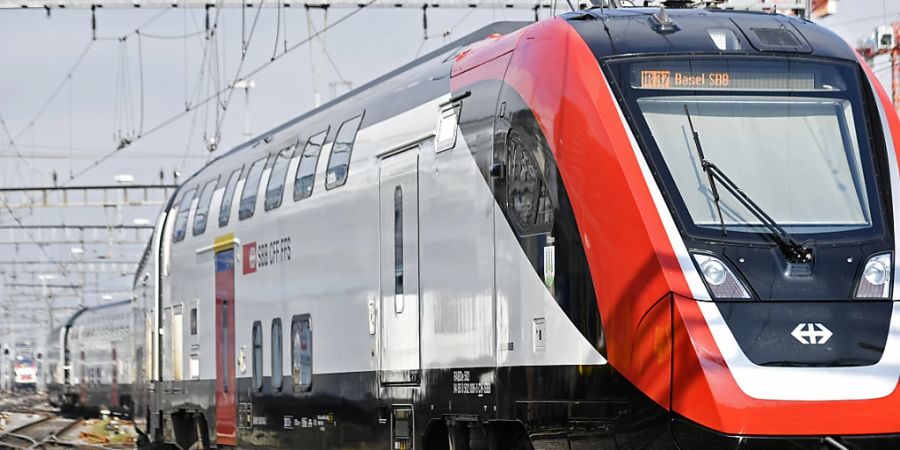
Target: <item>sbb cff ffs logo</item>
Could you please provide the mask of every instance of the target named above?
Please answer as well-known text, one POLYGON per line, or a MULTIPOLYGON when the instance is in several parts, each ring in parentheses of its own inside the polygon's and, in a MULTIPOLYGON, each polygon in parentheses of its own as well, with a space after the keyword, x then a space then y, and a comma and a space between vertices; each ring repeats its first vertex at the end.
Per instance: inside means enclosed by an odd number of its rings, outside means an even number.
POLYGON ((274 240, 257 244, 257 242, 251 242, 243 246, 243 274, 251 274, 265 267, 291 260, 291 237, 283 237, 274 240))

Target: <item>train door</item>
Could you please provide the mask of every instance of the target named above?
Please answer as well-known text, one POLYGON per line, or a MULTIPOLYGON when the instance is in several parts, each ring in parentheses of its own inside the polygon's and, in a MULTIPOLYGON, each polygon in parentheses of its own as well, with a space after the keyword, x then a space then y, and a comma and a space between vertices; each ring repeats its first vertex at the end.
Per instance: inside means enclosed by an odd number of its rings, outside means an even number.
POLYGON ((215 269, 215 325, 216 347, 216 390, 215 394, 216 410, 216 444, 221 445, 236 446, 236 391, 234 318, 235 288, 235 254, 231 235, 216 240, 215 269))
POLYGON ((188 379, 193 380, 199 379, 200 375, 199 353, 200 349, 200 342, 198 330, 199 299, 194 299, 191 304, 191 308, 189 312, 189 343, 188 370, 188 379))
POLYGON ((118 380, 119 382, 119 374, 118 369, 119 369, 117 349, 116 350, 117 341, 112 341, 110 345, 111 347, 111 393, 110 391, 111 399, 111 406, 120 406, 119 389, 118 380))
POLYGON ((86 357, 85 351, 82 350, 80 353, 80 375, 79 384, 79 402, 82 404, 86 404, 88 399, 87 384, 86 357))
POLYGON ((184 330, 183 309, 183 304, 177 304, 172 307, 171 333, 172 371, 172 386, 173 392, 183 392, 183 379, 184 343, 183 334, 184 330))
POLYGON ((172 306, 167 306, 162 309, 162 330, 164 330, 162 334, 161 352, 162 384, 164 394, 171 394, 173 385, 173 358, 172 343, 173 339, 172 326, 172 306))
POLYGON ((379 366, 381 384, 418 384, 420 374, 420 334, 418 266, 419 251, 418 236, 418 146, 381 160, 379 177, 380 205, 381 329, 379 366))

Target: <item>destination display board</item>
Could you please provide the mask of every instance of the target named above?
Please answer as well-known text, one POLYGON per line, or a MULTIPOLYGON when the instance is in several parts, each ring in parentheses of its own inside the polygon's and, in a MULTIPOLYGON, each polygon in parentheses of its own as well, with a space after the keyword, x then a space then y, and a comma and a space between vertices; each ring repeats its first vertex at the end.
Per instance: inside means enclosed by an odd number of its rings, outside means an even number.
POLYGON ((730 62, 726 64, 719 62, 674 60, 670 62, 654 61, 632 63, 630 76, 632 87, 638 89, 671 90, 720 90, 743 91, 837 91, 844 90, 845 86, 837 70, 830 66, 812 63, 797 63, 761 61, 757 63, 750 61, 730 62))

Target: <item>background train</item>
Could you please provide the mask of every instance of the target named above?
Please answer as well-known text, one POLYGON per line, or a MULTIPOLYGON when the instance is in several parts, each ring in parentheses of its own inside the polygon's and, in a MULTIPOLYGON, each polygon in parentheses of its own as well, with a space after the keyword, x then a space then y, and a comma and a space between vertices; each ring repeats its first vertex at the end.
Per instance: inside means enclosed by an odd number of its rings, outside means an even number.
MULTIPOLYGON (((508 448, 894 448, 899 444, 900 294, 893 268, 897 247, 900 123, 873 76, 842 39, 809 22, 776 15, 720 11, 596 8, 534 23, 500 23, 484 28, 224 154, 185 181, 160 216, 136 278, 132 314, 130 373, 109 336, 90 341, 112 364, 96 373, 100 383, 132 387, 128 405, 151 442, 194 447, 459 449, 508 448)), ((63 383, 84 390, 90 373, 77 368, 78 350, 63 350, 63 383)), ((63 347, 80 319, 79 315, 60 336, 63 347)))
POLYGON ((13 380, 12 387, 13 391, 27 391, 36 392, 38 376, 37 363, 34 358, 29 355, 19 354, 13 360, 11 364, 13 371, 13 380))
POLYGON ((130 414, 134 405, 133 394, 134 378, 136 373, 133 334, 136 320, 144 320, 133 313, 134 303, 131 299, 78 310, 64 325, 53 330, 48 338, 48 342, 52 342, 44 362, 46 384, 50 403, 66 411, 88 414, 106 411, 122 414, 130 414))

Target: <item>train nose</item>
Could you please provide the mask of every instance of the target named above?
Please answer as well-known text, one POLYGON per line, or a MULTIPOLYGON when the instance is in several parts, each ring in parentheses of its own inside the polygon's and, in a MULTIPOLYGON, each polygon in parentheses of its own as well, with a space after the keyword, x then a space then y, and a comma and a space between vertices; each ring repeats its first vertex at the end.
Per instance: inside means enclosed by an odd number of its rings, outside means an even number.
POLYGON ((865 434, 877 435, 893 443, 900 430, 900 423, 885 418, 900 405, 897 383, 900 375, 900 347, 895 343, 900 327, 898 305, 893 302, 704 302, 675 295, 672 304, 672 394, 673 436, 687 448, 756 448, 750 442, 762 443, 766 438, 797 442, 797 448, 829 448, 823 438, 865 434))

